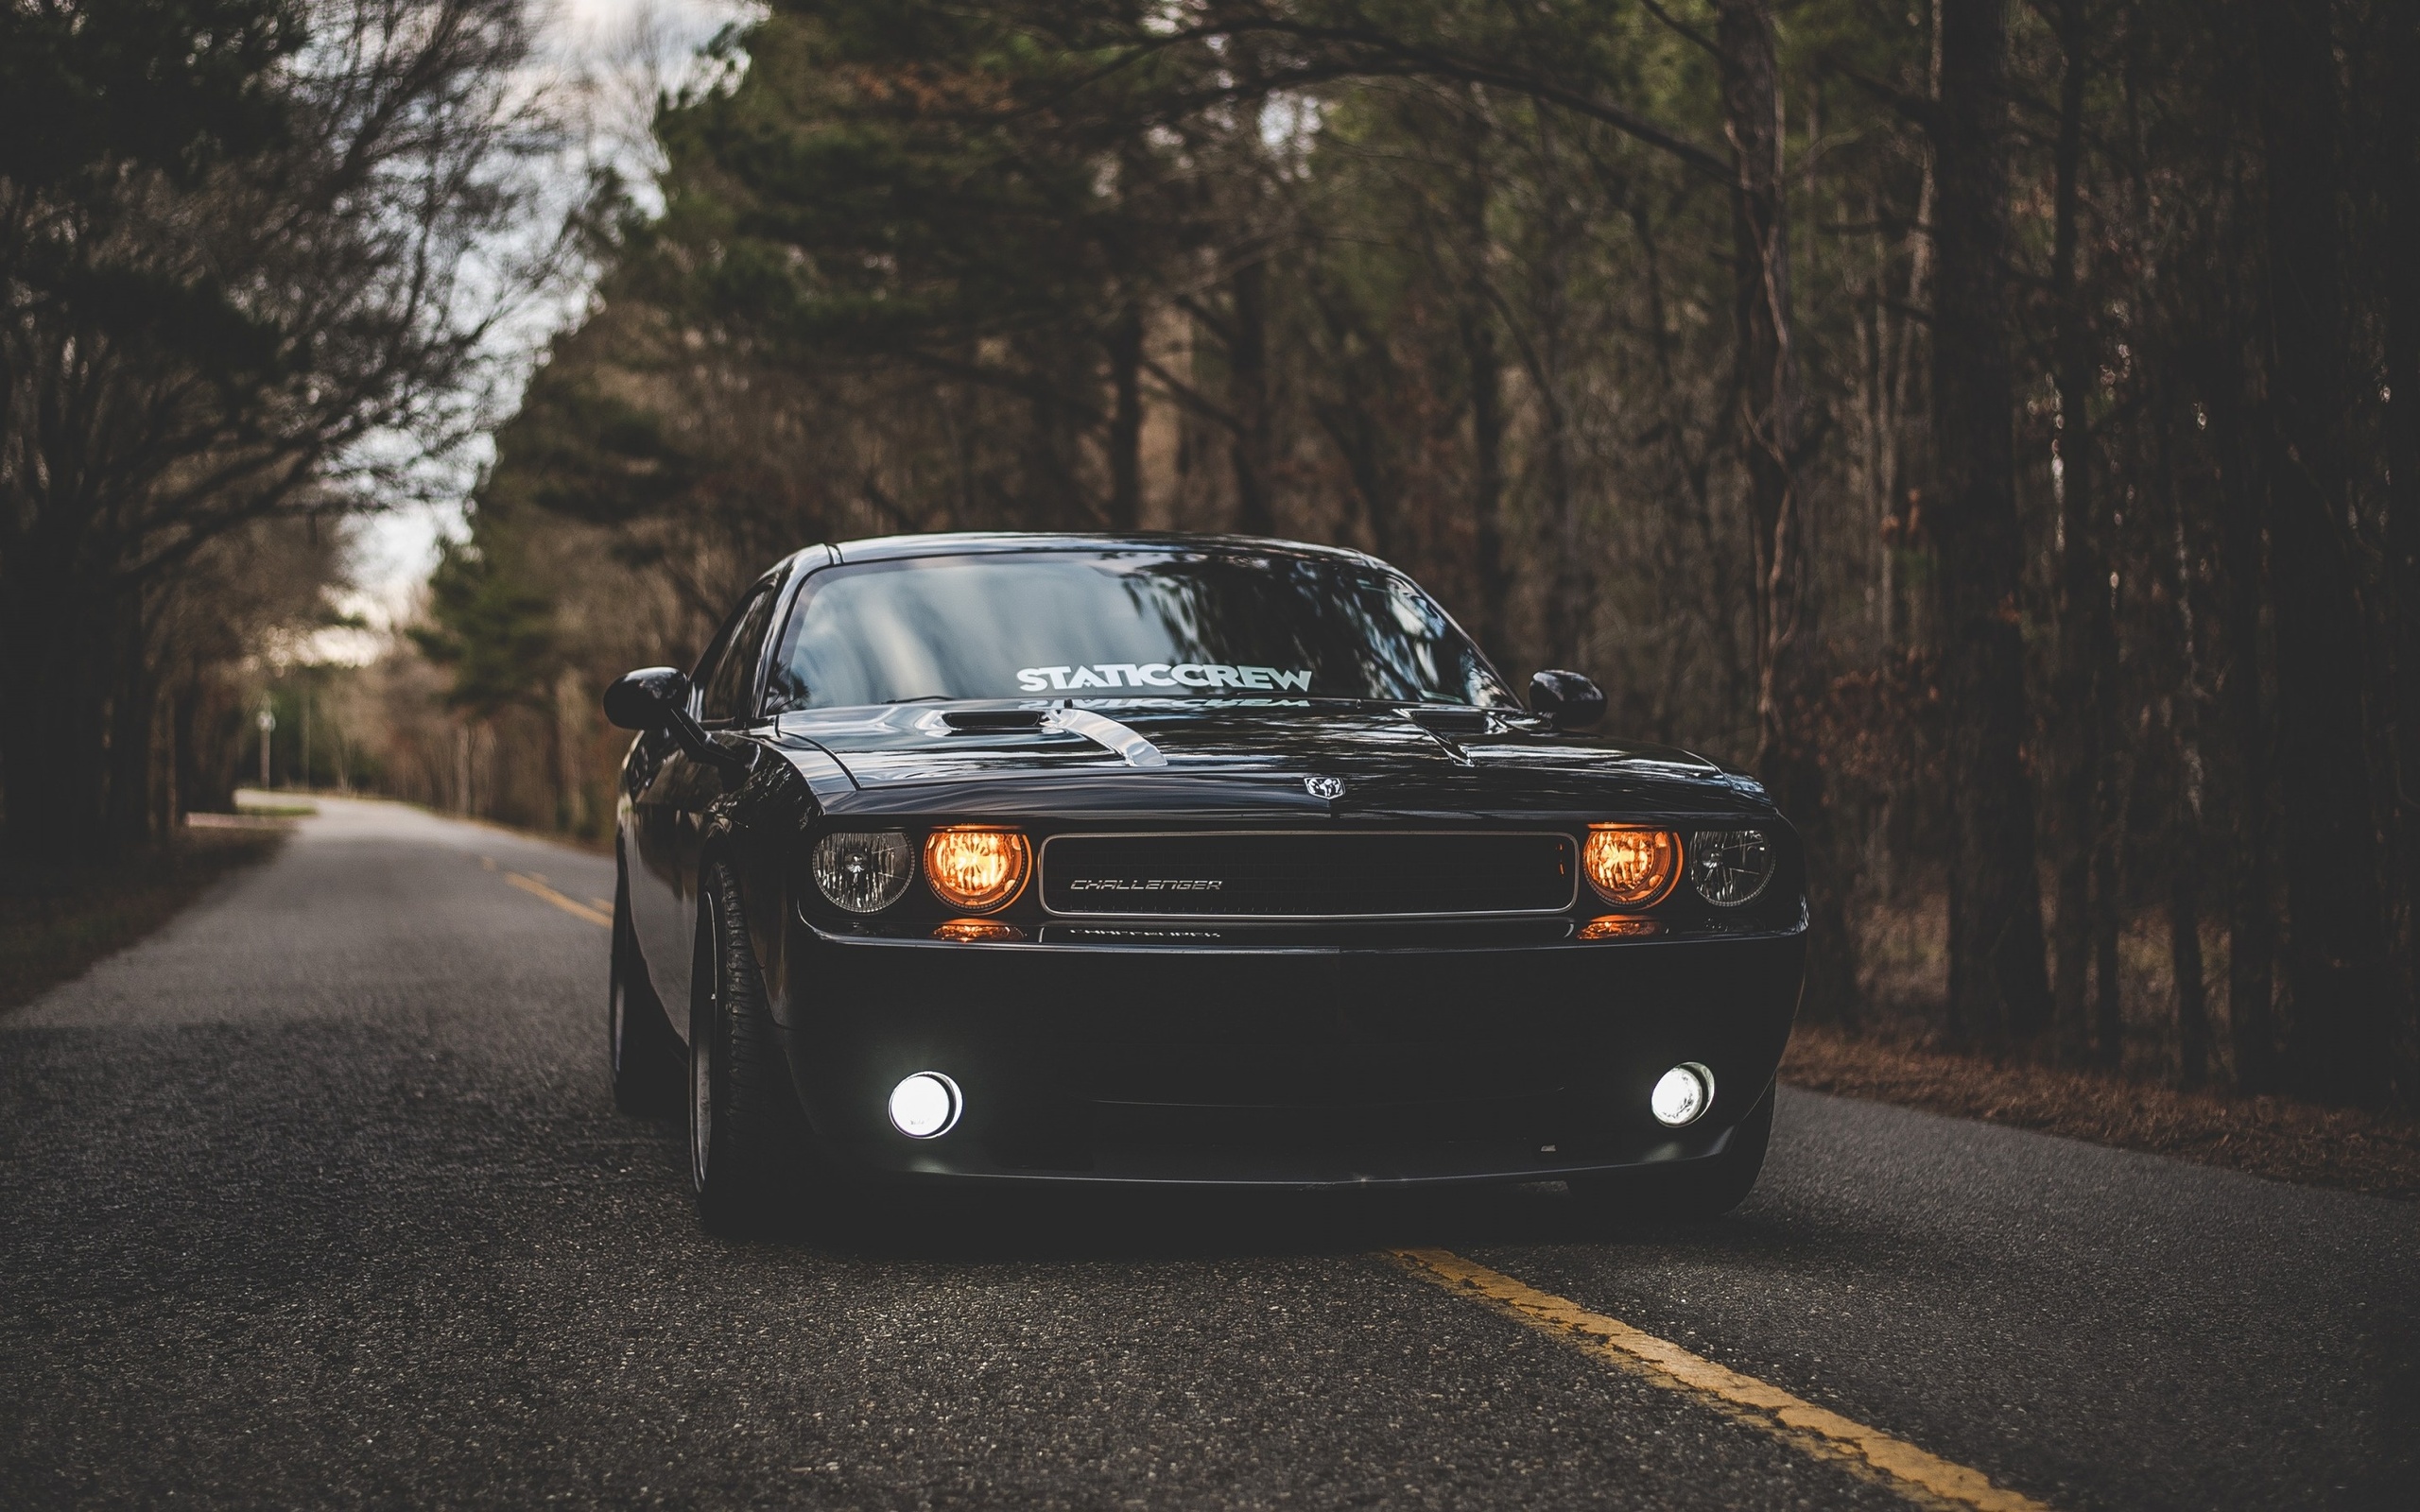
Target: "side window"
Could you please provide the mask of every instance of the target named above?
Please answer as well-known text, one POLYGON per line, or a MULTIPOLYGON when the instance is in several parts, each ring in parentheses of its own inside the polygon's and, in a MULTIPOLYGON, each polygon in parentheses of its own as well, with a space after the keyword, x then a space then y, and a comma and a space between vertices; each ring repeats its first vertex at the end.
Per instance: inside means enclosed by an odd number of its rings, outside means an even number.
POLYGON ((711 666, 702 672, 699 719, 708 725, 736 723, 747 719, 754 713, 750 706, 752 684, 776 597, 775 585, 768 584, 757 591, 735 621, 711 666))
POLYGON ((692 713, 696 711, 705 688, 721 663, 733 631, 736 627, 736 621, 727 623, 717 633, 693 668, 691 674, 692 690, 691 696, 692 713))
POLYGON ((810 580, 801 585, 792 599, 781 639, 776 643, 773 664, 769 671, 760 714, 767 719, 794 709, 807 709, 812 703, 812 690, 806 686, 794 663, 795 645, 805 610, 816 585, 810 580))

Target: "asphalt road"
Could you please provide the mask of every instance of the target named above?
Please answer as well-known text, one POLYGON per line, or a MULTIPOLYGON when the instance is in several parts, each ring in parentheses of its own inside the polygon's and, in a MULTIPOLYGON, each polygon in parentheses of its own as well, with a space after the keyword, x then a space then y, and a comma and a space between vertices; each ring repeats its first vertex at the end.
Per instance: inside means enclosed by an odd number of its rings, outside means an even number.
POLYGON ((2313 1191, 2028 1134, 1807 1094, 1786 1093, 1764 1181, 1740 1213, 1708 1228, 1590 1229, 1552 1185, 1474 1199, 919 1201, 867 1212, 855 1238, 722 1243, 694 1225, 677 1128, 616 1116, 600 1069, 604 930, 509 879, 517 872, 584 906, 612 895, 609 861, 398 808, 329 802, 271 865, 228 881, 164 933, 0 1022, 0 1505, 336 1505, 1897 1507, 1891 1489, 1406 1271, 1389 1246, 1436 1246, 1621 1320, 2062 1508, 2420 1506, 2420 1206, 2313 1191))

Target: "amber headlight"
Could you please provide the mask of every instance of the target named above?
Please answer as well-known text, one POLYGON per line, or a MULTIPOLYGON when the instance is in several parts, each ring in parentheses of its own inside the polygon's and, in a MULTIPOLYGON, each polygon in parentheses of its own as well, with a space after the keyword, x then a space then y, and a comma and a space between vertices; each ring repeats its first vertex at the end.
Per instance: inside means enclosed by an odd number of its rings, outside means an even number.
POLYGON ((902 897, 912 875, 913 850, 906 835, 898 833, 838 833, 824 836, 815 847, 810 867, 818 888, 832 904, 853 914, 871 915, 889 907, 902 897))
POLYGON ((1723 907, 1740 906, 1759 896, 1774 871, 1774 852, 1765 833, 1754 830, 1696 831, 1690 837, 1688 868, 1692 887, 1710 903, 1723 907))
POLYGON ((957 827, 934 831, 926 839, 924 856, 925 878, 936 895, 952 907, 972 914, 988 913, 1006 905, 1019 893, 1030 869, 1030 850, 1025 836, 1016 831, 993 828, 957 827))
POLYGON ((1648 907, 1662 901, 1671 890, 1680 870, 1679 835, 1668 830, 1616 824, 1599 824, 1589 827, 1582 866, 1593 888, 1609 903, 1625 908, 1648 907))

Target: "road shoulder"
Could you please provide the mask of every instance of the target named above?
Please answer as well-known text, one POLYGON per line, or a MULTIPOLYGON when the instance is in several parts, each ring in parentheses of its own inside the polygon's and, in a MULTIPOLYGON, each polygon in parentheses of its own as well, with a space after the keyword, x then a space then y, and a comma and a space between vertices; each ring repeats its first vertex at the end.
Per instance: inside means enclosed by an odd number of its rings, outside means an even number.
MULTIPOLYGON (((288 840, 292 825, 273 820, 191 825, 164 849, 147 850, 118 865, 58 876, 10 876, 0 889, 0 1015, 32 1002, 53 988, 80 976, 95 964, 154 935, 222 881, 270 859, 288 840)), ((236 819, 233 816, 199 816, 204 819, 236 819)))
POLYGON ((2281 1098, 2188 1092, 2105 1074, 1989 1059, 1802 1025, 1795 1031, 1780 1074, 1785 1082, 1806 1090, 2049 1133, 2286 1181, 2408 1200, 2420 1199, 2420 1121, 2355 1109, 2323 1108, 2281 1098))

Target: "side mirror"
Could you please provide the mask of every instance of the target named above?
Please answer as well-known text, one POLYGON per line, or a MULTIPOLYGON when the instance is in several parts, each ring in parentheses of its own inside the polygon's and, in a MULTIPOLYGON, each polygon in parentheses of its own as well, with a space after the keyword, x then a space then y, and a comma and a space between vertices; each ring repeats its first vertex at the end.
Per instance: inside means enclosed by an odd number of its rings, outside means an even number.
POLYGON ((623 676, 607 688, 602 696, 603 711, 611 724, 623 729, 645 731, 660 730, 674 722, 676 715, 683 712, 689 690, 687 676, 675 668, 659 666, 636 670, 623 676))
POLYGON ((609 686, 601 699, 608 721, 620 728, 644 731, 668 730, 682 749, 692 758, 724 772, 727 781, 746 774, 752 765, 754 747, 734 749, 712 739, 686 709, 691 683, 685 675, 672 667, 650 667, 630 672, 609 686))
POLYGON ((1598 684, 1585 675, 1566 670, 1544 670, 1534 674, 1528 688, 1532 711, 1552 719, 1558 729, 1583 730, 1600 721, 1606 710, 1606 697, 1598 684))

